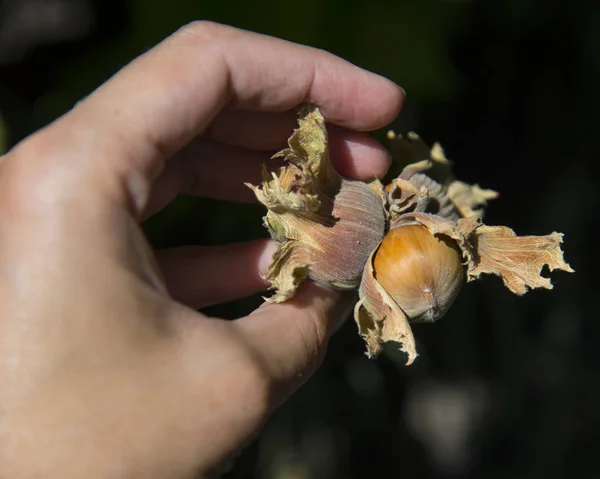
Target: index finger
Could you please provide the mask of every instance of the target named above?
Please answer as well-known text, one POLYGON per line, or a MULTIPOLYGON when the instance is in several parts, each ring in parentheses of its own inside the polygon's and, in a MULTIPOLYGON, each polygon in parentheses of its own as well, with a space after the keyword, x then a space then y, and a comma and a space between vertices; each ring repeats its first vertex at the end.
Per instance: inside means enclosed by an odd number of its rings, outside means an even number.
POLYGON ((59 121, 52 130, 64 131, 63 157, 73 156, 75 151, 86 151, 85 161, 91 167, 102 168, 97 181, 109 179, 110 187, 124 189, 122 199, 140 212, 144 209, 152 182, 162 168, 166 159, 203 131, 223 107, 268 111, 286 111, 306 102, 317 104, 329 122, 357 130, 372 130, 388 124, 399 112, 405 95, 400 87, 378 75, 363 70, 329 53, 262 35, 208 22, 196 22, 183 28, 159 45, 130 64, 59 121))

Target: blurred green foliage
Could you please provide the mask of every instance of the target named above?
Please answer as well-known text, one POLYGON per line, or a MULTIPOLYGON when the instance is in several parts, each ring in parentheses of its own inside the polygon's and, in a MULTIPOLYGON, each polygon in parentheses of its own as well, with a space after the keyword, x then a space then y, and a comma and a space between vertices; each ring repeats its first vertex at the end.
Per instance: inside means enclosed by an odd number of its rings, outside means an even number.
POLYGON ((236 0, 228 2, 226 8, 218 2, 205 3, 194 0, 176 0, 166 8, 164 1, 130 1, 131 21, 126 31, 90 48, 59 70, 49 72, 53 77, 53 86, 40 97, 33 110, 33 123, 37 126, 43 125, 63 112, 65 108, 93 90, 101 80, 105 79, 133 58, 155 44, 182 25, 194 19, 204 18, 326 49, 362 66, 397 80, 418 101, 435 101, 452 99, 460 85, 459 75, 447 54, 446 42, 460 33, 462 24, 468 19, 468 3, 431 0, 415 2, 380 2, 305 1, 299 6, 292 2, 265 0, 251 2, 236 0))
MULTIPOLYGON (((399 131, 416 130, 428 141, 441 140, 461 179, 499 190, 503 196, 489 207, 488 223, 513 225, 519 234, 541 234, 555 230, 565 232, 566 258, 578 272, 573 276, 555 274, 556 289, 514 298, 495 278, 467 286, 446 318, 434 325, 415 326, 421 358, 408 370, 393 349, 376 361, 367 361, 353 324, 349 323, 334 337, 322 369, 271 420, 261 437, 244 453, 227 477, 275 479, 478 477, 489 478, 600 478, 598 459, 591 451, 600 445, 600 354, 596 345, 600 327, 595 299, 599 285, 593 266, 598 256, 591 232, 596 223, 599 201, 596 138, 600 122, 600 3, 590 0, 370 0, 306 0, 302 2, 263 0, 204 2, 197 0, 131 0, 127 2, 96 2, 102 12, 96 39, 43 51, 25 62, 25 74, 39 73, 41 80, 30 93, 0 79, 0 109, 5 115, 11 144, 60 115, 132 59, 190 20, 208 19, 322 48, 399 82, 409 94, 403 113, 393 126, 399 131), (119 27, 107 27, 119 17, 119 27)), ((180 198, 144 226, 156 247, 193 243, 214 244, 265 236, 261 223, 262 209, 257 205, 236 205, 196 198, 180 198)), ((209 309, 208 313, 234 319, 261 303, 258 296, 209 309)), ((0 125, 0 150, 4 132, 0 125)))

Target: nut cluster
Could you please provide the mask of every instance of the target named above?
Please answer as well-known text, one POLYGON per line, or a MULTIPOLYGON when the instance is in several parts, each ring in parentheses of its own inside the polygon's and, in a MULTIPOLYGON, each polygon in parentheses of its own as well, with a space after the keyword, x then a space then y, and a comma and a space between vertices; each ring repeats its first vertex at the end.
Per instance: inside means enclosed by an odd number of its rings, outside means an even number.
POLYGON ((496 192, 458 181, 452 176, 451 165, 438 143, 430 148, 413 132, 404 137, 388 134, 395 160, 405 165, 400 175, 385 186, 377 179, 367 182, 345 179, 336 172, 329 161, 325 123, 317 107, 310 105, 301 110, 298 128, 289 139, 289 147, 275 156, 285 158, 287 165, 270 174, 263 164, 263 183, 259 186, 248 185, 268 210, 263 222, 279 246, 265 276, 275 293, 268 301, 281 303, 292 297, 300 283, 307 278, 336 290, 358 290, 359 296, 354 315, 360 333, 367 343, 367 356, 372 357, 380 353, 385 342, 394 341, 407 355, 407 365, 418 356, 409 322, 434 322, 445 314, 458 294, 463 283, 476 279, 483 274, 494 274, 501 277, 506 287, 520 295, 534 288, 552 289, 551 281, 539 274, 544 267, 572 272, 561 251, 562 234, 518 237, 509 227, 483 225, 483 210, 488 200, 498 197, 496 192))

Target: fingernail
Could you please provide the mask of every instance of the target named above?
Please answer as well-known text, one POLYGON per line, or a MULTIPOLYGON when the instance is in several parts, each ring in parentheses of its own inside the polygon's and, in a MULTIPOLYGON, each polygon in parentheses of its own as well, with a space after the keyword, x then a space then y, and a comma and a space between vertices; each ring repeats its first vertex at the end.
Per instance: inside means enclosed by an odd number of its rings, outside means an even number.
POLYGON ((265 275, 272 261, 272 257, 278 247, 279 243, 273 240, 268 240, 264 248, 259 257, 258 266, 259 275, 263 276, 265 275))

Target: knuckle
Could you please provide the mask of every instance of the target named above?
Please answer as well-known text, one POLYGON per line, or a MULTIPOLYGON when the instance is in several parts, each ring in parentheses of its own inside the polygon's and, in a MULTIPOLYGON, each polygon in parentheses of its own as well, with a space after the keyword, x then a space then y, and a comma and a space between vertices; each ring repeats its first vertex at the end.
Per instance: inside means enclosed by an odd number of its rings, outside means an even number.
POLYGON ((44 166, 56 164, 60 158, 64 158, 65 154, 64 142, 66 138, 71 138, 57 131, 56 125, 51 124, 31 135, 16 145, 9 154, 12 157, 11 161, 16 165, 27 167, 28 171, 32 174, 44 169, 44 166))
POLYGON ((0 167, 0 180, 2 184, 1 202, 12 210, 28 211, 41 213, 50 206, 56 204, 58 199, 69 192, 62 185, 65 175, 65 156, 64 147, 45 129, 31 136, 14 147, 6 156, 0 167))
POLYGON ((2 185, 2 203, 7 204, 11 209, 22 206, 32 200, 32 190, 38 191, 38 185, 39 181, 43 176, 40 171, 35 167, 33 159, 43 157, 44 155, 43 150, 46 146, 42 147, 38 142, 31 139, 27 140, 16 147, 11 152, 7 154, 0 170, 0 177, 2 185))
POLYGON ((227 27, 218 23, 206 20, 195 20, 181 27, 174 33, 173 38, 177 40, 180 39, 186 42, 192 41, 195 42, 202 41, 200 42, 219 40, 228 30, 232 30, 231 27, 227 27))

